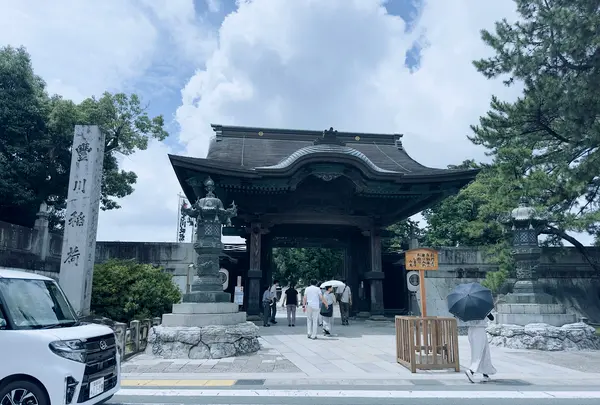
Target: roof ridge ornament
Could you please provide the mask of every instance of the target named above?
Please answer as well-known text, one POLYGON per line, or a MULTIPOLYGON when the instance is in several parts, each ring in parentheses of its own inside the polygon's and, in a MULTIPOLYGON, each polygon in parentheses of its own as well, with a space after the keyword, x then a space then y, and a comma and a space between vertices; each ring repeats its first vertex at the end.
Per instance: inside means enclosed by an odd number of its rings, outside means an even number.
POLYGON ((314 141, 314 145, 335 145, 343 146, 347 145, 341 140, 337 137, 338 131, 333 129, 333 127, 329 127, 331 128, 323 131, 322 137, 318 138, 314 141))

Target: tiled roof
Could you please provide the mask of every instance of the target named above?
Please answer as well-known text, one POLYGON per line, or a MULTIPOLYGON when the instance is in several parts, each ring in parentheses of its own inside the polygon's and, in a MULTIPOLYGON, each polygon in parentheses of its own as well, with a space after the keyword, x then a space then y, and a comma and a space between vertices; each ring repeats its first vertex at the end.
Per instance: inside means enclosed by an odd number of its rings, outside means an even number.
MULTIPOLYGON (((225 162, 229 165, 247 169, 281 165, 283 161, 304 148, 314 146, 314 141, 323 135, 321 131, 267 129, 263 128, 229 127, 214 125, 216 136, 211 141, 207 159, 217 162, 225 162)), ((343 141, 347 147, 355 150, 366 157, 375 166, 383 171, 396 172, 406 174, 432 174, 448 172, 448 169, 429 168, 420 164, 411 158, 402 146, 399 134, 374 134, 352 133, 337 133, 337 138, 343 141)))

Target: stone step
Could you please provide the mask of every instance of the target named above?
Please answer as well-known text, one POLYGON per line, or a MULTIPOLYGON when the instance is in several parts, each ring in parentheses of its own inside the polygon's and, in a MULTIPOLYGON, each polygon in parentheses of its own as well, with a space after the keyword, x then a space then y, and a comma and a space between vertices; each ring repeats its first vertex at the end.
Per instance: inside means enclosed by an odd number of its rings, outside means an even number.
POLYGON ((544 323, 550 325, 559 327, 568 324, 576 323, 576 315, 572 314, 530 314, 502 313, 498 313, 496 317, 498 324, 525 325, 536 323, 544 323))
POLYGON ((215 325, 233 325, 246 322, 246 312, 236 312, 238 313, 220 314, 167 314, 163 315, 162 325, 166 327, 201 327, 215 325))
POLYGON ((238 304, 234 303, 222 302, 218 302, 214 303, 181 303, 173 305, 172 314, 228 314, 235 313, 239 312, 239 308, 238 304))
POLYGON ((520 314, 565 314, 566 311, 563 305, 559 304, 497 304, 497 313, 520 314))

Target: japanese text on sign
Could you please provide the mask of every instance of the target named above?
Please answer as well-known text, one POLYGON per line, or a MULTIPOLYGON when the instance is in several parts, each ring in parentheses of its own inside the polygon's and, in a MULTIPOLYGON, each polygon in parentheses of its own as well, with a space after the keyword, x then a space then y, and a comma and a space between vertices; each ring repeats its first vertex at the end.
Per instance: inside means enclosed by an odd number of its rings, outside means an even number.
POLYGON ((410 250, 405 252, 405 266, 407 271, 416 270, 438 270, 439 263, 438 260, 438 252, 432 249, 421 248, 410 250))

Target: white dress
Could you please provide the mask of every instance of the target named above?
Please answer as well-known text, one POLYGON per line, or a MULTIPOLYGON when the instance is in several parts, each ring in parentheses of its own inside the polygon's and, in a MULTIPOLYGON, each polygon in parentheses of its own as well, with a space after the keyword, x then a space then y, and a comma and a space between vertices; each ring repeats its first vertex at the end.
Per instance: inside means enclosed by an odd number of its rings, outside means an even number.
POLYGON ((480 321, 473 321, 465 322, 465 325, 468 326, 468 337, 471 349, 471 364, 469 368, 473 373, 479 373, 489 375, 496 374, 497 371, 492 364, 490 349, 486 332, 487 322, 485 319, 480 321))

